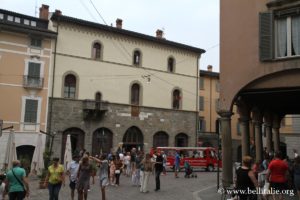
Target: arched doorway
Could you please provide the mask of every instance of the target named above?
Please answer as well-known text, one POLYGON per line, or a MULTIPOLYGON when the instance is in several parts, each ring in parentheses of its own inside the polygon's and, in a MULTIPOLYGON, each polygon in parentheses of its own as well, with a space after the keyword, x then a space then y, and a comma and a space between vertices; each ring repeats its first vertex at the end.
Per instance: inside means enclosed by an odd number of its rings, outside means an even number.
POLYGON ((143 149, 144 141, 143 135, 140 129, 134 126, 132 126, 126 131, 123 137, 123 149, 125 149, 125 151, 129 151, 134 147, 138 149, 139 150, 143 149))
POLYGON ((62 143, 62 152, 61 156, 62 160, 63 161, 65 149, 67 137, 67 135, 70 135, 71 141, 72 154, 79 154, 80 150, 84 148, 84 144, 85 134, 81 129, 77 128, 70 128, 66 130, 63 133, 62 138, 63 136, 62 143))
POLYGON ((109 129, 105 128, 99 128, 93 133, 92 150, 92 155, 98 155, 102 153, 109 153, 111 150, 113 142, 113 134, 109 129))
POLYGON ((178 147, 187 147, 188 145, 188 135, 184 133, 180 133, 176 135, 175 138, 175 146, 178 147))
POLYGON ((169 137, 167 133, 162 131, 160 131, 156 133, 153 136, 153 147, 168 147, 169 141, 169 137))
POLYGON ((16 147, 16 151, 18 160, 20 160, 22 167, 26 170, 26 174, 28 174, 30 171, 31 164, 35 148, 35 146, 29 145, 23 145, 16 147))

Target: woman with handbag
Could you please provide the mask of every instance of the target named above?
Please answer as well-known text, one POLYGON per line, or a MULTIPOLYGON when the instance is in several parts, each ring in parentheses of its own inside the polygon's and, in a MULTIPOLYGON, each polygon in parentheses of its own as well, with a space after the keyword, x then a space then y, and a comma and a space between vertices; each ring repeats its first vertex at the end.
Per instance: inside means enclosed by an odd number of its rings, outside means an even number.
POLYGON ((119 156, 117 154, 116 159, 114 162, 115 166, 115 172, 116 182, 116 186, 119 186, 120 185, 120 181, 118 180, 120 180, 120 176, 123 168, 124 168, 124 165, 122 161, 121 161, 119 156))
POLYGON ((8 191, 10 200, 23 200, 24 198, 29 196, 29 185, 26 177, 26 173, 24 169, 20 167, 20 161, 16 160, 17 161, 13 161, 13 168, 7 172, 6 179, 6 191, 8 191))

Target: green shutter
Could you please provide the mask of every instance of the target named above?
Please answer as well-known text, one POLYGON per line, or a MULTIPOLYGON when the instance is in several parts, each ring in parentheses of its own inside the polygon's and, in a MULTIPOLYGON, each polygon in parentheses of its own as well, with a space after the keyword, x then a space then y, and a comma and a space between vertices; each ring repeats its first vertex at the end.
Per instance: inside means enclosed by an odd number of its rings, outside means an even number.
POLYGON ((273 48, 274 50, 273 43, 273 13, 269 12, 265 12, 267 13, 259 13, 259 53, 260 59, 261 61, 265 61, 272 60, 273 58, 273 48))
POLYGON ((40 63, 33 63, 31 62, 29 63, 28 76, 33 77, 40 77, 40 63))
POLYGON ((25 109, 25 113, 24 122, 35 123, 37 122, 37 113, 38 105, 38 101, 36 100, 27 99, 26 102, 25 109))

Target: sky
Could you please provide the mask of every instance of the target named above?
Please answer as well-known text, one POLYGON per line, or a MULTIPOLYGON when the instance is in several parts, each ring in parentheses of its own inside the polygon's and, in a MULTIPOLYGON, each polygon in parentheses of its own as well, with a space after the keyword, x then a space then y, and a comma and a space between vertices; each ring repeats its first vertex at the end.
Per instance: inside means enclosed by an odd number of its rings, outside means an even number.
POLYGON ((71 0, 0 0, 1 8, 23 14, 38 17, 39 7, 43 4, 49 5, 50 13, 56 9, 61 10, 64 15, 108 25, 115 24, 116 19, 119 18, 123 20, 123 29, 130 30, 152 36, 156 35, 156 29, 164 30, 164 37, 168 40, 204 49, 207 52, 201 56, 200 63, 200 68, 206 70, 208 65, 213 65, 213 71, 219 72, 219 0, 71 0))

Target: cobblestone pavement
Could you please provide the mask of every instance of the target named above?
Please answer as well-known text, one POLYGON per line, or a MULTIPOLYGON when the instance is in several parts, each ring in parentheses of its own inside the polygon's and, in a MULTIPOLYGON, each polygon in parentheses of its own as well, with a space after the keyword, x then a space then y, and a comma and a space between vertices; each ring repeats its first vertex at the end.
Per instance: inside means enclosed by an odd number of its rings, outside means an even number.
MULTIPOLYGON (((113 186, 108 186, 106 190, 107 200, 129 200, 133 199, 154 200, 192 200, 199 199, 197 191, 217 185, 216 184, 216 172, 197 172, 198 178, 183 178, 184 174, 182 173, 180 174, 180 178, 174 178, 174 174, 171 172, 165 176, 161 176, 161 190, 157 192, 154 191, 155 187, 155 179, 154 175, 151 176, 149 182, 149 193, 140 193, 139 188, 131 184, 131 179, 122 175, 120 179, 121 186, 117 187, 113 186)), ((34 200, 39 200, 48 199, 48 190, 44 189, 38 189, 38 180, 34 180, 30 179, 31 195, 29 199, 34 200)), ((88 195, 88 199, 93 200, 101 200, 101 193, 99 188, 98 179, 96 179, 96 184, 91 186, 91 190, 88 195)), ((67 185, 63 187, 60 193, 60 200, 70 200, 70 190, 67 185)), ((216 195, 216 190, 212 191, 212 193, 216 195)), ((78 198, 76 194, 75 199, 78 198)))

